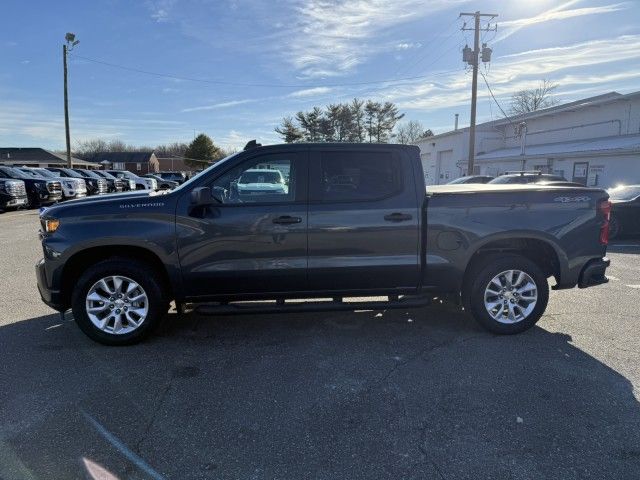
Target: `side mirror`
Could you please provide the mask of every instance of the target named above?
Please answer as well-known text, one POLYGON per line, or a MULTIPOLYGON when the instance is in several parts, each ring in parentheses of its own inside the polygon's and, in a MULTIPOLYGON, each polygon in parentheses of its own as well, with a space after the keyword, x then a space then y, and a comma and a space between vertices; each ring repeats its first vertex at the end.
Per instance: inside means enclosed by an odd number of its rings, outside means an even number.
POLYGON ((213 194, 211 188, 207 187, 199 187, 192 190, 191 195, 191 204, 195 206, 205 206, 220 203, 222 203, 222 199, 213 194))

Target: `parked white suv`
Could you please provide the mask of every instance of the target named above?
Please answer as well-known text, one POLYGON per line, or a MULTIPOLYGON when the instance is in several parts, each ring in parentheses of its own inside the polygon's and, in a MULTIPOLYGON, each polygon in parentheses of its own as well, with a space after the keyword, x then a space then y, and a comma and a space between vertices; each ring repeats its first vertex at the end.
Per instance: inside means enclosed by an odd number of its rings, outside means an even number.
POLYGON ((107 172, 119 178, 130 180, 135 182, 137 190, 152 190, 154 191, 158 189, 157 181, 155 179, 143 177, 140 177, 128 171, 112 170, 107 170, 107 172))

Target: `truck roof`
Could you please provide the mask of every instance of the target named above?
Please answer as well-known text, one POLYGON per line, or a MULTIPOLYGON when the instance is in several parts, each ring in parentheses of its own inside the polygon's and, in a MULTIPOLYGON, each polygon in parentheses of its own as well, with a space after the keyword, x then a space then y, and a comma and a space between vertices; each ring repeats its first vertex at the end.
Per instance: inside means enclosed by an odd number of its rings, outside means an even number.
POLYGON ((300 149, 301 146, 312 150, 314 149, 351 150, 392 149, 404 149, 419 152, 419 147, 413 145, 386 143, 369 143, 347 142, 299 142, 297 143, 285 143, 252 147, 250 151, 277 149, 300 149))

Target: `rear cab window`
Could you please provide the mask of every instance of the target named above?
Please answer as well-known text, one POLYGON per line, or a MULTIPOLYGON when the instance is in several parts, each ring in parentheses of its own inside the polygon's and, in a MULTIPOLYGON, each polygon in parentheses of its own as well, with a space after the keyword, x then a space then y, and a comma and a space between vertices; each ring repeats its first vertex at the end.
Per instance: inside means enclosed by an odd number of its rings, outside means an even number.
POLYGON ((312 199, 321 202, 348 202, 377 201, 400 194, 403 190, 403 170, 401 160, 397 155, 390 151, 346 151, 323 151, 319 152, 312 179, 312 199))

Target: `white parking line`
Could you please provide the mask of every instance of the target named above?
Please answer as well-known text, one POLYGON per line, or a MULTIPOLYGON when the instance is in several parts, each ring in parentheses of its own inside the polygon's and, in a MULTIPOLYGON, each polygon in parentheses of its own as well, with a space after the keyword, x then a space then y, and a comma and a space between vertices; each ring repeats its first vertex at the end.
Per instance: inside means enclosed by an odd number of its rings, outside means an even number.
POLYGON ((640 284, 636 284, 632 285, 626 285, 626 286, 631 288, 640 289, 640 284))
POLYGON ((87 420, 97 431, 104 438, 127 458, 133 463, 155 480, 164 480, 163 476, 157 472, 141 458, 137 455, 115 436, 110 432, 95 419, 85 411, 81 410, 82 414, 87 420))

